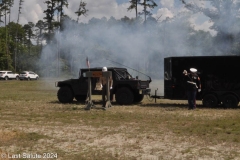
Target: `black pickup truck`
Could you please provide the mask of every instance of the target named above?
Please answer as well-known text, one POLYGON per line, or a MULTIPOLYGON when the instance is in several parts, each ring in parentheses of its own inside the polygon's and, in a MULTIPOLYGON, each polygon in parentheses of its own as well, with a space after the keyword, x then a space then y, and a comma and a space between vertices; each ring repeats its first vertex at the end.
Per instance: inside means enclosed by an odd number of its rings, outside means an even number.
MULTIPOLYGON (((122 68, 110 67, 107 70, 112 72, 113 85, 111 90, 112 94, 115 94, 115 98, 117 103, 123 105, 141 102, 143 100, 144 96, 148 94, 149 95, 151 90, 149 87, 150 81, 151 83, 151 79, 149 76, 149 80, 142 81, 137 78, 133 78, 128 72, 126 68, 122 68)), ((60 88, 59 89, 57 94, 58 100, 62 103, 68 103, 72 102, 74 98, 78 101, 82 102, 86 100, 87 95, 88 91, 88 78, 84 76, 84 73, 90 71, 102 71, 102 68, 87 68, 83 69, 80 69, 79 78, 77 79, 70 79, 56 82, 55 86, 60 88)), ((93 77, 91 78, 92 88, 92 95, 101 95, 102 90, 98 83, 99 81, 99 77, 93 77)))

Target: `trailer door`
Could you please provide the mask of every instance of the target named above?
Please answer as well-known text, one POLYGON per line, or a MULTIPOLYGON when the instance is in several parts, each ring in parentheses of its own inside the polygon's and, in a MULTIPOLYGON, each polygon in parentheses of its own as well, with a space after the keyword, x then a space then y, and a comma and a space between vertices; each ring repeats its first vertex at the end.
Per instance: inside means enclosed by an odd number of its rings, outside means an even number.
POLYGON ((171 99, 173 95, 172 82, 172 58, 164 58, 164 98, 169 99, 171 99))

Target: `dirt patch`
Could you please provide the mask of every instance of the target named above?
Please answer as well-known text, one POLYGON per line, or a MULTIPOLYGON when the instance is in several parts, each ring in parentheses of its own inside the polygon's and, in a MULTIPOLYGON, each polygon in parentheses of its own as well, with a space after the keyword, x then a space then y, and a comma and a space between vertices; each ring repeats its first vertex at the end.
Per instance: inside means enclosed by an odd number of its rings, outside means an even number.
POLYGON ((13 88, 6 93, 1 91, 0 95, 0 154, 16 155, 25 153, 39 154, 50 153, 54 157, 45 159, 58 159, 63 160, 67 159, 76 160, 83 159, 87 160, 96 159, 142 160, 179 159, 239 159, 240 138, 239 109, 207 108, 203 108, 198 100, 198 109, 193 111, 187 110, 187 101, 158 100, 156 103, 152 99, 144 98, 143 103, 126 106, 120 106, 114 102, 113 107, 105 111, 100 109, 101 103, 98 97, 93 97, 96 108, 89 111, 84 110, 85 104, 79 103, 75 101, 70 104, 62 104, 57 101, 56 94, 56 90, 49 88, 45 89, 38 86, 39 82, 33 81, 21 83, 21 87, 17 82, 11 81, 8 88, 13 88), (32 88, 35 84, 36 88, 32 88))

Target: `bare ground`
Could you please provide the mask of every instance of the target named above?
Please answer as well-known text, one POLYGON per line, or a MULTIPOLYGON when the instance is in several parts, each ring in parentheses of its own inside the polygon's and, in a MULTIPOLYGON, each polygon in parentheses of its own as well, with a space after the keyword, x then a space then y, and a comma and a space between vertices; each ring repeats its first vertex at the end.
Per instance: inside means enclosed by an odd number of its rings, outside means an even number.
POLYGON ((20 159, 36 159, 35 157, 23 158, 23 154, 39 154, 50 153, 57 154, 57 158, 53 157, 48 159, 105 159, 135 159, 139 160, 186 159, 203 159, 211 160, 240 159, 239 144, 239 130, 235 131, 228 127, 232 125, 239 125, 235 118, 231 123, 226 125, 226 130, 222 133, 223 128, 221 124, 214 124, 214 131, 210 131, 211 124, 208 128, 197 129, 206 125, 205 120, 213 121, 217 123, 219 119, 230 119, 240 112, 239 109, 215 109, 203 108, 200 104, 198 109, 194 111, 188 111, 186 101, 157 100, 157 103, 151 102, 146 99, 140 104, 128 106, 121 106, 113 103, 113 107, 105 111, 99 108, 100 104, 99 97, 95 97, 95 103, 97 107, 89 111, 84 111, 85 105, 75 102, 72 104, 61 104, 56 101, 56 90, 52 89, 48 90, 41 89, 36 93, 40 96, 32 99, 30 94, 28 99, 19 97, 16 101, 9 97, 0 100, 0 155, 0 159, 14 159, 11 157, 20 154, 20 159), (46 98, 45 94, 50 94, 46 98), (43 97, 42 92, 45 93, 43 97))

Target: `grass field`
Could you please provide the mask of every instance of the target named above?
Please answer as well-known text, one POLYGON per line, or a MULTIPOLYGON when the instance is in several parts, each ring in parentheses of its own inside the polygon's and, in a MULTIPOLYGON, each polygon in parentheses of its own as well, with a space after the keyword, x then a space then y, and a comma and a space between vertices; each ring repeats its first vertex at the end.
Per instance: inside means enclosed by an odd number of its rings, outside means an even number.
POLYGON ((96 108, 89 111, 84 110, 85 104, 75 102, 71 104, 63 104, 59 103, 56 96, 58 88, 55 88, 54 80, 48 79, 49 80, 29 81, 18 81, 14 80, 6 81, 0 81, 0 159, 34 159, 87 160, 98 159, 111 160, 115 159, 124 160, 135 160, 196 159, 214 159, 221 160, 240 159, 240 109, 206 108, 199 105, 197 110, 187 110, 187 106, 186 101, 157 100, 157 103, 146 98, 141 104, 126 106, 120 106, 113 102, 113 107, 105 111, 99 108, 101 105, 99 96, 93 97, 96 108))

